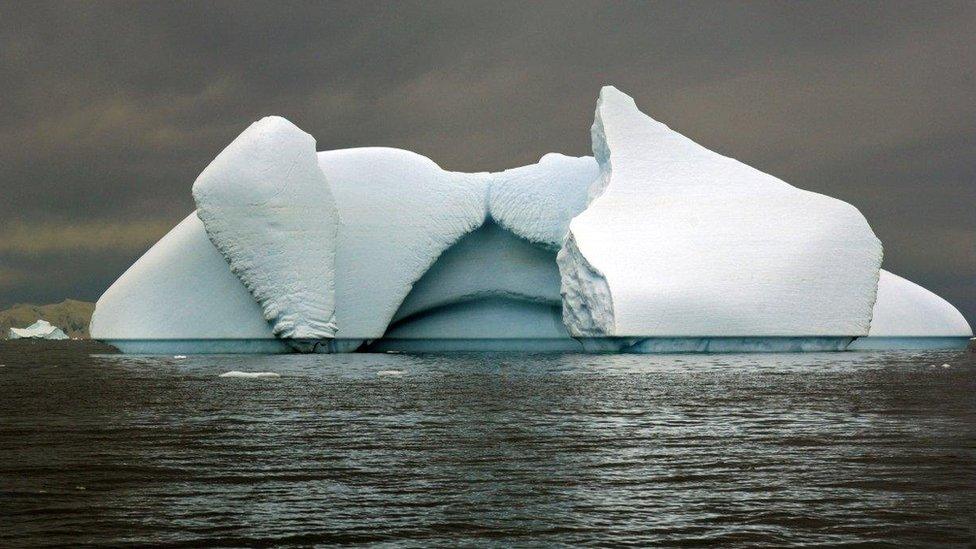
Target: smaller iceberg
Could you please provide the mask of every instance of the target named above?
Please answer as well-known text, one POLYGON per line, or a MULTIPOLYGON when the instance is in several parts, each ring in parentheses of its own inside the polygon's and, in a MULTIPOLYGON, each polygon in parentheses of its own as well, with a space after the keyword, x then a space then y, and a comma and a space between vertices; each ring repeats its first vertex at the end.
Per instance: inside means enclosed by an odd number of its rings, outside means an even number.
POLYGON ((10 328, 8 332, 8 339, 35 339, 58 340, 65 340, 69 338, 64 331, 41 318, 27 328, 10 328))

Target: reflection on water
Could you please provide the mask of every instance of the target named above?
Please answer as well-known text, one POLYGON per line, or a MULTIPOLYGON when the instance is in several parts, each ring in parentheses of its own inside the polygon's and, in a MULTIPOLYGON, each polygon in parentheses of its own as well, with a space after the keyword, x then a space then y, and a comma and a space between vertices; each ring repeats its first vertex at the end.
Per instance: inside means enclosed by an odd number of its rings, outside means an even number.
POLYGON ((384 541, 410 546, 440 544, 573 544, 613 540, 641 545, 866 544, 971 546, 976 537, 976 355, 964 352, 741 355, 334 355, 151 357, 95 355, 75 344, 6 346, 0 347, 0 524, 0 545, 170 542, 187 544, 262 545, 384 541), (231 370, 280 373, 281 378, 219 378, 231 370))

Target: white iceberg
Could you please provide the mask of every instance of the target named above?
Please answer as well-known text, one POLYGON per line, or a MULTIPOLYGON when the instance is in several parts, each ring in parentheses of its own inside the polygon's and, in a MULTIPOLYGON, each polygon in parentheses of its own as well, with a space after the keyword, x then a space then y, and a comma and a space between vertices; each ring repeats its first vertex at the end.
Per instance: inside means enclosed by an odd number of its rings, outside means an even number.
POLYGON ((881 244, 854 206, 800 189, 700 146, 640 113, 630 98, 610 87, 602 90, 592 134, 596 158, 547 154, 536 164, 493 173, 451 172, 416 153, 384 147, 314 152, 314 139, 284 119, 272 117, 256 122, 221 153, 193 184, 198 209, 140 258, 98 301, 91 325, 92 336, 135 353, 419 351, 478 350, 685 352, 844 350, 850 342, 884 344, 891 337, 959 337, 969 329, 956 310, 921 288, 883 272, 878 290, 881 244), (905 310, 931 307, 915 320, 930 331, 905 328, 905 310))
POLYGON ((287 340, 318 340, 335 336, 335 256, 338 216, 330 185, 317 163, 314 138, 281 117, 267 117, 251 125, 209 164, 192 186, 200 217, 211 240, 262 307, 264 318, 271 322, 276 336, 287 340))
POLYGON ((64 331, 57 327, 42 319, 41 318, 26 328, 9 328, 7 335, 8 339, 35 339, 58 340, 65 340, 69 338, 64 331))
POLYGON ((592 130, 594 153, 602 172, 591 188, 589 206, 570 223, 570 233, 559 255, 562 282, 564 319, 572 335, 584 337, 811 337, 844 337, 864 335, 868 333, 881 262, 882 246, 863 217, 852 205, 821 195, 799 190, 774 177, 706 149, 640 112, 631 98, 610 86, 602 89, 592 130))
MULTIPOLYGON (((322 152, 318 154, 319 166, 332 187, 341 213, 336 249, 335 298, 335 340, 308 342, 298 350, 352 351, 364 341, 383 337, 392 322, 454 304, 492 298, 528 302, 532 319, 536 302, 559 308, 559 278, 554 251, 570 218, 585 206, 585 193, 596 166, 592 159, 549 155, 542 159, 545 170, 529 166, 495 174, 446 172, 421 155, 395 149, 371 148, 322 152), (558 194, 567 196, 571 201, 543 219, 523 213, 537 207, 548 182, 559 182, 560 191, 547 193, 550 205, 558 194), (535 236, 533 243, 506 230, 488 216, 489 206, 515 230, 535 236), (489 196, 491 187, 498 184, 503 198, 493 203, 489 196), (566 180, 567 165, 582 168, 582 174, 566 180), (524 200, 515 199, 518 184, 530 191, 524 200)), ((133 265, 99 300, 92 324, 93 336, 132 353, 221 352, 283 352, 282 335, 273 333, 250 294, 208 239, 197 216, 191 215, 133 265)), ((312 283, 323 280, 321 272, 294 264, 290 275, 312 283)), ((246 253, 231 252, 231 263, 263 250, 271 255, 277 243, 259 239, 260 246, 246 253)), ((508 335, 515 339, 532 339, 532 333, 521 331, 525 323, 510 323, 508 335)), ((215 224, 233 221, 239 212, 218 206, 215 224)), ((310 240, 298 239, 315 254, 314 246, 329 247, 314 229, 310 240)), ((270 284, 268 295, 287 294, 293 284, 270 284)), ((228 182, 228 192, 246 194, 248 187, 228 182)), ((233 172, 224 161, 204 173, 233 172)), ((580 348, 562 329, 563 347, 580 348)), ((231 249, 245 248, 246 239, 231 239, 231 249)), ((210 241, 228 240, 225 229, 210 241)))
POLYGON ((868 336, 859 338, 850 345, 850 350, 899 349, 941 349, 952 348, 965 349, 973 335, 973 331, 964 317, 954 306, 930 291, 895 274, 881 270, 877 299, 874 307, 872 322, 868 336))

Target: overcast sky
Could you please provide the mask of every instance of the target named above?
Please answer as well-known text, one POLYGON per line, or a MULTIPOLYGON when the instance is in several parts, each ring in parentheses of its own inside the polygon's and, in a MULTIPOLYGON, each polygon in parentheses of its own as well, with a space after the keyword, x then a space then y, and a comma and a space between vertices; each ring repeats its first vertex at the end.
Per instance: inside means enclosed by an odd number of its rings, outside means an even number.
POLYGON ((611 83, 632 96, 643 111, 709 147, 804 188, 849 201, 864 213, 885 245, 885 267, 925 286, 953 302, 976 323, 976 2, 632 3, 559 2, 287 3, 192 3, 32 2, 0 0, 0 308, 16 302, 53 302, 68 297, 92 301, 160 236, 193 209, 190 186, 209 161, 252 121, 269 114, 283 115, 317 138, 319 150, 371 145, 407 148, 429 156, 448 170, 493 170, 531 163, 547 152, 590 154, 589 131, 599 87, 611 83))

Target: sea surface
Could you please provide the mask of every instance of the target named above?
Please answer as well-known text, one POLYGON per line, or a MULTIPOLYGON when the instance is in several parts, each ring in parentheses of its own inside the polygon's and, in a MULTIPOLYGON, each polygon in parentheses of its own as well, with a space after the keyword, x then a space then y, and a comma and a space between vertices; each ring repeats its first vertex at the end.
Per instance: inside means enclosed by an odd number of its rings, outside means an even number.
POLYGON ((269 546, 376 543, 391 547, 608 545, 667 546, 974 546, 976 542, 976 353, 922 352, 733 355, 403 354, 147 357, 113 355, 92 344, 7 342, 0 349, 0 547, 59 545, 269 546), (231 370, 279 373, 280 378, 219 378, 231 370))

